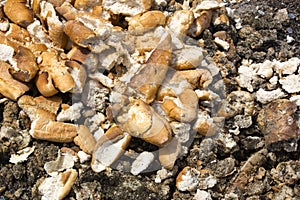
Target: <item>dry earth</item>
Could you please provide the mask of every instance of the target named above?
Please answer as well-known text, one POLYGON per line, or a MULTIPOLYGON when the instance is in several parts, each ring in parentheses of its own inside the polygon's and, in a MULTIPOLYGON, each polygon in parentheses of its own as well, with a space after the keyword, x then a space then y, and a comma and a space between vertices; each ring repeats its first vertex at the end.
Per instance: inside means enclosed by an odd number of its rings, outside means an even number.
MULTIPOLYGON (((292 63, 291 58, 300 58, 300 6, 299 1, 280 0, 271 0, 267 1, 259 0, 226 1, 226 9, 220 10, 229 18, 229 24, 215 24, 211 22, 209 27, 200 34, 195 40, 201 40, 206 51, 214 60, 219 68, 221 77, 225 85, 226 96, 230 105, 225 105, 226 109, 225 115, 226 119, 218 134, 210 137, 206 136, 199 136, 195 138, 186 155, 177 160, 173 169, 169 171, 160 170, 136 175, 114 169, 97 173, 92 170, 88 162, 82 164, 76 161, 73 168, 77 170, 79 174, 66 199, 110 199, 114 200, 123 199, 134 200, 143 199, 175 199, 195 199, 199 200, 222 199, 273 200, 300 199, 300 184, 299 121, 300 91, 299 64, 292 63), (230 48, 227 52, 222 45, 217 45, 215 41, 216 33, 221 35, 225 32, 225 40, 232 43, 230 48), (259 65, 255 68, 254 64, 263 63, 268 59, 274 67, 267 71, 259 65), (176 177, 178 182, 187 183, 187 187, 176 185, 176 177), (189 180, 178 180, 184 173, 189 180), (277 91, 272 94, 265 91, 277 91), (161 179, 158 184, 157 177, 161 179), (289 69, 296 65, 295 69, 289 69), (293 74, 296 78, 292 79, 293 74)), ((21 137, 19 131, 29 132, 31 122, 15 101, 7 100, 0 104, 0 117, 1 127, 10 127, 8 129, 1 128, 0 141, 0 200, 15 199, 41 199, 42 195, 38 188, 45 178, 49 177, 44 168, 45 163, 57 159, 59 149, 67 147, 78 153, 79 147, 73 143, 57 143, 31 138, 21 137), (14 164, 9 161, 11 156, 23 146, 28 138, 29 142, 26 146, 36 146, 34 151, 25 162, 14 164)), ((128 148, 140 151, 146 150, 151 151, 157 148, 138 139, 133 139, 128 148)), ((173 12, 177 9, 170 3, 167 5, 152 7, 164 11, 173 12)), ((69 103, 73 99, 69 93, 60 94, 64 103, 69 103)), ((117 21, 121 24, 125 19, 120 17, 117 21)), ((31 91, 30 95, 38 95, 31 91)))

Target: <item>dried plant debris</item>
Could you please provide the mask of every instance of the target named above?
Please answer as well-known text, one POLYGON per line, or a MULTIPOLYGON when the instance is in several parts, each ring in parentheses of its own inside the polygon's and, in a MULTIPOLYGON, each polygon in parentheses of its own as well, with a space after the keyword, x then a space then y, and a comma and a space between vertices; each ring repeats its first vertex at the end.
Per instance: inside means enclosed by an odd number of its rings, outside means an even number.
POLYGON ((93 152, 91 166, 94 172, 100 172, 106 169, 111 165, 119 158, 126 148, 131 138, 128 134, 123 132, 119 127, 115 126, 114 126, 109 129, 108 129, 106 133, 99 138, 93 150, 93 152))
POLYGON ((29 148, 31 147, 27 147, 17 152, 17 154, 15 154, 11 155, 10 162, 15 164, 26 161, 29 155, 32 154, 35 148, 34 145, 33 147, 29 148))
POLYGON ((67 152, 62 155, 59 150, 57 160, 53 161, 48 161, 50 162, 45 163, 44 168, 47 173, 48 174, 52 176, 57 174, 57 172, 72 168, 74 165, 74 159, 72 154, 68 152, 67 152))
POLYGON ((43 195, 41 199, 55 199, 60 200, 65 198, 70 191, 78 175, 77 171, 73 169, 71 169, 61 173, 45 179, 39 187, 38 189, 42 194, 43 195))
POLYGON ((214 0, 101 0, 58 0, 4 0, 0 5, 0 199, 194 199, 198 200, 225 199, 299 199, 299 124, 300 88, 299 13, 296 2, 285 0, 276 1, 214 0))

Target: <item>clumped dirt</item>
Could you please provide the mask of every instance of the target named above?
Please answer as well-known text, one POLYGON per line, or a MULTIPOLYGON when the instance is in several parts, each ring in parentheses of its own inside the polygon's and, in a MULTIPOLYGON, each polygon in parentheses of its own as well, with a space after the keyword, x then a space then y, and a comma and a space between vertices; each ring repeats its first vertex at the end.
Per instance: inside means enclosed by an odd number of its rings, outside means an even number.
MULTIPOLYGON (((105 199, 110 200, 126 199, 130 200, 147 199, 174 200, 185 199, 245 199, 249 200, 268 199, 300 199, 300 167, 299 128, 295 128, 296 133, 289 129, 282 129, 293 132, 291 137, 287 136, 288 140, 272 141, 273 145, 267 146, 265 139, 269 131, 262 132, 257 116, 260 111, 272 107, 272 100, 267 107, 254 99, 252 122, 248 127, 246 117, 233 115, 226 119, 221 131, 225 135, 237 127, 241 127, 238 134, 231 133, 231 138, 214 137, 210 138, 202 136, 195 139, 190 148, 187 155, 177 160, 171 176, 163 179, 161 183, 155 183, 156 172, 145 173, 135 176, 127 172, 123 172, 113 169, 109 171, 98 173, 93 172, 88 163, 84 164, 76 163, 74 168, 80 170, 79 175, 69 194, 65 199, 105 199), (200 170, 200 177, 198 186, 190 191, 180 191, 176 186, 176 178, 180 171, 187 166, 200 170), (207 185, 208 180, 216 180, 215 184, 207 185)), ((205 48, 208 54, 213 57, 219 68, 225 87, 227 95, 236 90, 248 91, 239 86, 236 80, 238 76, 238 70, 244 59, 250 60, 254 63, 261 63, 265 61, 275 59, 282 62, 294 57, 300 58, 300 5, 298 1, 280 0, 271 0, 267 1, 259 0, 242 0, 237 2, 229 1, 226 7, 235 10, 233 14, 225 12, 229 17, 230 25, 212 25, 196 39, 203 39, 205 48), (219 54, 223 49, 215 44, 213 34, 219 31, 225 31, 232 40, 236 50, 228 51, 225 56, 219 54), (275 17, 280 9, 288 9, 287 19, 275 17), (287 35, 294 40, 288 43, 287 35)), ((28 140, 29 134, 30 121, 15 102, 7 101, 0 104, 0 119, 1 123, 0 146, 0 200, 13 199, 42 199, 38 187, 47 175, 44 169, 45 163, 56 159, 58 151, 61 147, 78 148, 74 143, 62 144, 37 140, 28 140), (31 141, 29 146, 36 146, 35 150, 24 163, 13 164, 9 162, 10 156, 25 146, 27 141, 31 141)), ((299 107, 295 106, 296 110, 282 117, 290 117, 299 123, 299 107)), ((254 93, 267 82, 260 79, 254 83, 254 93)), ((166 6, 159 9, 170 10, 174 8, 166 6)), ((286 92, 285 99, 289 99, 291 95, 286 92)), ((278 114, 282 111, 277 109, 274 113, 278 114)), ((273 119, 263 119, 269 123, 273 119)), ((281 126, 289 126, 288 122, 281 126)), ((280 88, 279 83, 274 88, 280 88)))

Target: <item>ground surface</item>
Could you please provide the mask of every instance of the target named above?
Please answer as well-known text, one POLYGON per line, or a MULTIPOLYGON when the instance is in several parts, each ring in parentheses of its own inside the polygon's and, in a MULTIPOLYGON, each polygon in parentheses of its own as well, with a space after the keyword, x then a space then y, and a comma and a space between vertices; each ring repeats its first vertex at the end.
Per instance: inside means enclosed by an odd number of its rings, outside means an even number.
MULTIPOLYGON (((129 173, 123 173, 116 170, 103 173, 93 173, 88 164, 84 167, 80 164, 75 164, 75 168, 82 170, 66 199, 111 199, 115 200, 122 199, 132 200, 145 199, 211 199, 202 196, 209 193, 212 199, 300 199, 300 160, 299 143, 296 136, 294 144, 295 148, 291 150, 287 147, 283 147, 284 143, 267 148, 264 135, 258 125, 258 114, 261 109, 268 109, 255 99, 251 126, 244 128, 240 128, 240 134, 231 134, 234 142, 234 147, 228 148, 219 137, 210 139, 204 137, 196 138, 187 155, 177 160, 173 175, 159 183, 155 183, 156 172, 134 176, 129 173), (191 191, 180 192, 176 187, 176 176, 186 166, 209 170, 208 175, 203 172, 199 187, 191 191), (208 182, 207 176, 211 176, 218 182, 211 187, 204 184, 208 182), (245 166, 251 156, 257 157, 256 161, 251 160, 249 165, 245 166), (204 140, 207 144, 207 150, 201 146, 204 140), (200 198, 200 190, 205 191, 200 198), (198 198, 194 197, 197 192, 198 188, 198 198), (202 163, 200 168, 198 162, 202 163)), ((271 60, 275 59, 282 62, 294 57, 300 58, 300 6, 299 1, 280 0, 253 0, 249 1, 241 0, 240 3, 229 3, 228 7, 235 10, 235 16, 230 16, 230 25, 216 26, 212 25, 199 37, 204 39, 205 48, 219 65, 228 94, 240 88, 235 80, 238 75, 238 68, 242 63, 242 59, 250 59, 255 63, 261 63, 267 59, 271 60), (212 41, 214 32, 225 30, 235 45, 235 50, 222 57, 216 54, 217 50, 224 51, 212 41), (278 10, 284 8, 288 10, 288 19, 282 21, 275 17, 278 10), (252 30, 249 34, 243 34, 240 29, 236 28, 236 18, 240 18, 242 27, 247 27, 252 30), (287 43, 287 35, 293 38, 293 42, 287 43)), ((42 177, 48 177, 43 167, 45 163, 56 159, 58 150, 64 146, 76 149, 75 144, 61 144, 35 140, 31 141, 32 146, 37 146, 34 152, 25 163, 15 164, 9 163, 10 155, 16 152, 22 142, 14 132, 15 123, 20 123, 23 130, 28 129, 28 121, 20 113, 15 102, 0 103, 0 120, 2 125, 8 125, 12 127, 9 138, 3 138, 0 142, 0 199, 41 199, 37 186, 42 177)), ((235 128, 236 118, 232 117, 226 120, 222 132, 227 133, 235 128)), ((262 84, 255 84, 254 92, 260 88, 262 84)), ((295 119, 298 115, 299 109, 292 114, 295 119)), ((285 99, 289 99, 291 95, 286 93, 285 99)), ((300 130, 295 127, 291 132, 300 130)), ((284 122, 282 126, 288 126, 284 122)), ((241 90, 248 91, 243 87, 241 90)))

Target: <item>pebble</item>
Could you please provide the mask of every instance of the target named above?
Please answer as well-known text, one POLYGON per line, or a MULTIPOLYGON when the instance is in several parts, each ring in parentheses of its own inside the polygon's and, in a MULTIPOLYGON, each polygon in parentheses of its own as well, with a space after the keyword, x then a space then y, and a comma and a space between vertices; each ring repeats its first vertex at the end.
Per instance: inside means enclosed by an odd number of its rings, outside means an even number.
MULTIPOLYGON (((266 162, 266 156, 268 152, 266 149, 261 149, 261 150, 253 154, 252 155, 245 163, 240 169, 239 173, 238 174, 235 178, 231 180, 230 187, 226 189, 226 195, 229 196, 234 196, 238 197, 233 199, 240 199, 239 196, 243 195, 244 191, 248 190, 248 184, 251 183, 250 177, 254 176, 253 172, 255 172, 258 167, 259 167, 266 162), (234 192, 237 188, 241 193, 238 194, 234 192)), ((261 183, 261 187, 265 187, 262 185, 261 183)))
POLYGON ((235 164, 236 160, 233 158, 230 157, 226 158, 217 162, 216 169, 213 169, 214 175, 218 178, 226 177, 231 175, 236 171, 236 167, 235 164))
POLYGON ((249 128, 252 124, 252 116, 246 115, 236 115, 234 118, 234 125, 239 127, 240 128, 249 128))
POLYGON ((239 75, 236 79, 236 80, 240 87, 246 88, 249 92, 253 92, 254 90, 253 85, 253 78, 254 80, 257 76, 255 70, 247 66, 242 65, 242 66, 239 67, 238 72, 239 75))
MULTIPOLYGON (((296 57, 293 57, 288 60, 284 62, 282 62, 275 60, 273 62, 274 69, 278 74, 289 75, 293 74, 297 71, 298 67, 300 64, 300 59, 296 57)), ((299 74, 299 71, 298 72, 299 74)))
POLYGON ((212 198, 209 192, 205 192, 207 191, 197 189, 197 191, 194 197, 193 196, 193 200, 212 200, 212 198))
POLYGON ((279 80, 279 82, 282 86, 283 89, 289 93, 295 93, 300 91, 300 80, 299 75, 293 74, 292 73, 291 75, 284 77, 279 80))
POLYGON ((176 186, 178 190, 183 191, 194 191, 196 190, 199 183, 200 173, 199 171, 195 169, 188 166, 187 166, 179 173, 176 179, 176 186))
MULTIPOLYGON (((296 104, 286 99, 278 99, 266 105, 259 113, 257 120, 259 126, 261 130, 265 137, 265 141, 268 146, 281 141, 286 141, 292 139, 299 139, 299 128, 297 124, 297 121, 294 115, 297 109, 296 104)), ((279 150, 281 149, 276 149, 279 150)))
POLYGON ((295 39, 292 37, 288 35, 287 35, 286 39, 288 44, 293 42, 295 39))
POLYGON ((287 30, 288 33, 291 34, 293 33, 293 29, 290 27, 288 27, 287 30))
POLYGON ((266 104, 278 99, 285 97, 286 97, 286 94, 281 90, 283 89, 278 88, 274 90, 268 91, 262 88, 260 88, 255 94, 255 96, 256 100, 263 104, 266 104))
POLYGON ((295 96, 291 96, 289 100, 292 102, 296 103, 297 106, 300 106, 300 95, 293 95, 295 96))
POLYGON ((228 42, 219 38, 220 37, 216 37, 214 40, 214 42, 225 50, 227 50, 225 51, 229 50, 230 46, 228 42))
POLYGON ((185 123, 175 122, 175 121, 170 123, 171 128, 176 138, 177 138, 180 143, 184 143, 189 141, 190 139, 190 135, 191 125, 187 123, 185 123))
POLYGON ((206 170, 202 170, 205 171, 203 175, 201 173, 201 178, 199 180, 198 188, 203 189, 213 188, 217 183, 217 178, 210 174, 210 171, 206 172, 206 170))
POLYGON ((163 168, 161 169, 156 172, 155 183, 160 183, 164 180, 172 176, 173 174, 172 172, 167 170, 168 169, 163 168))
POLYGON ((227 4, 225 3, 219 3, 218 1, 212 0, 207 0, 203 1, 199 4, 197 5, 195 10, 205 10, 216 9, 221 7, 227 4))
POLYGON ((220 133, 216 139, 216 143, 220 146, 218 148, 225 153, 229 153, 230 152, 236 148, 237 148, 237 144, 236 142, 231 135, 232 134, 228 134, 220 133))
POLYGON ((299 170, 300 166, 300 162, 299 160, 293 161, 295 160, 293 160, 286 162, 282 162, 277 165, 275 169, 274 167, 271 171, 271 174, 274 179, 279 182, 282 183, 291 185, 296 183, 299 180, 300 176, 300 172, 299 170))
POLYGON ((290 13, 288 15, 290 19, 295 19, 296 17, 294 14, 290 13))
POLYGON ((241 140, 242 147, 246 150, 255 150, 263 147, 264 146, 264 142, 262 138, 257 136, 250 136, 246 137, 247 138, 241 140))
POLYGON ((284 22, 289 20, 289 18, 287 8, 283 8, 283 9, 278 10, 274 18, 276 20, 280 22, 284 22))
POLYGON ((221 108, 218 112, 220 116, 224 116, 227 119, 239 114, 243 115, 247 115, 251 116, 253 112, 254 106, 254 100, 251 93, 250 93, 246 91, 233 91, 227 96, 226 100, 223 104, 221 108))

